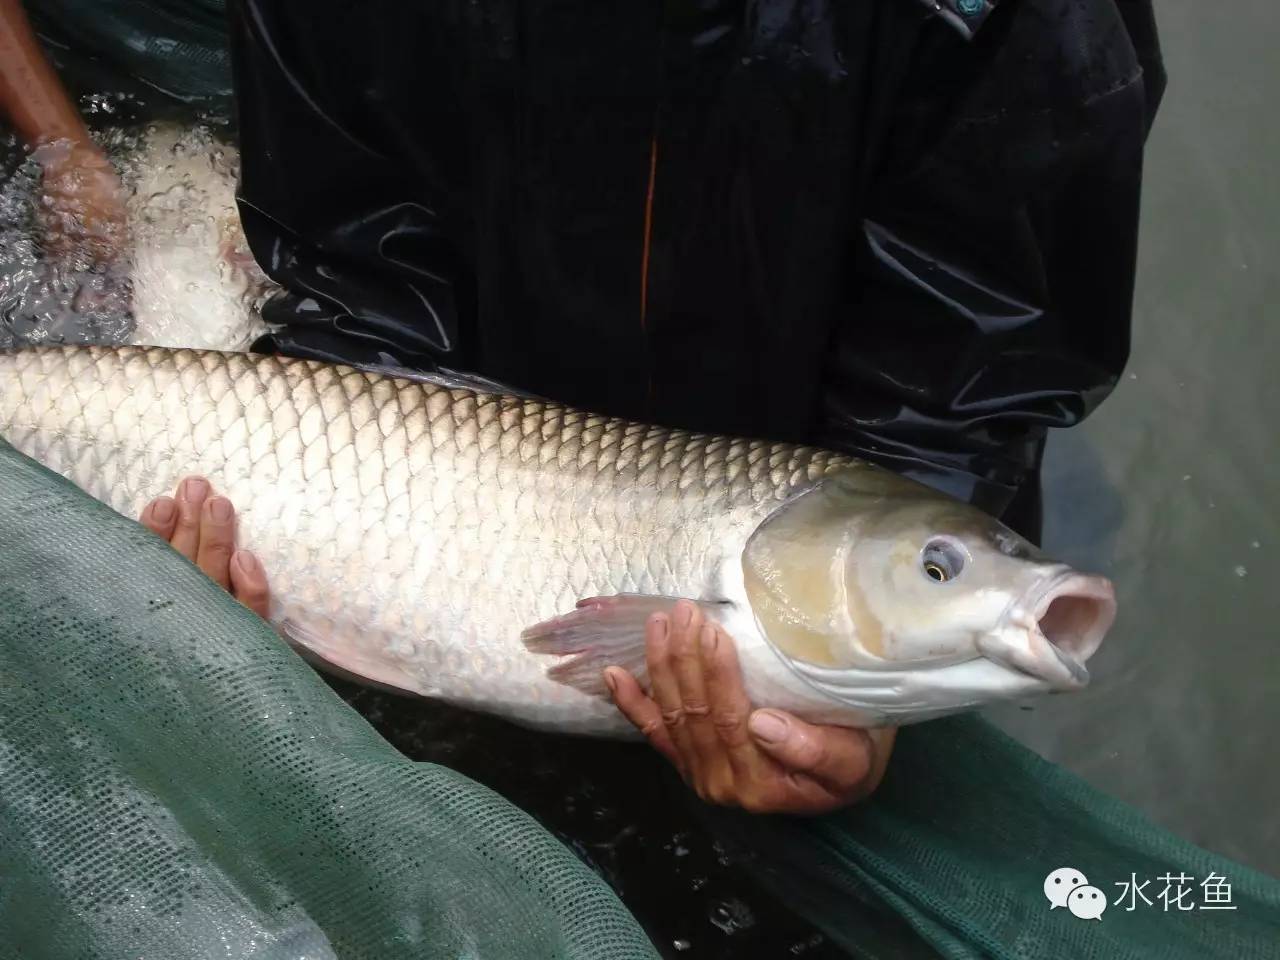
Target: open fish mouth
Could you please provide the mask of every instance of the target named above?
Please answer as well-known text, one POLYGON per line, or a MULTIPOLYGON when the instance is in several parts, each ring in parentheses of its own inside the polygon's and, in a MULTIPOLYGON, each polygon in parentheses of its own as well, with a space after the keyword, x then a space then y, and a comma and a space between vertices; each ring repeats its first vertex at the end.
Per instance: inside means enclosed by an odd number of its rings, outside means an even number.
POLYGON ((1027 605, 1031 613, 1027 627, 1035 663, 1031 672, 1038 673, 1056 689, 1072 689, 1088 684, 1088 672, 1084 665, 1097 650, 1114 622, 1117 608, 1113 585, 1104 577, 1071 572, 1054 579, 1033 603, 1027 605))

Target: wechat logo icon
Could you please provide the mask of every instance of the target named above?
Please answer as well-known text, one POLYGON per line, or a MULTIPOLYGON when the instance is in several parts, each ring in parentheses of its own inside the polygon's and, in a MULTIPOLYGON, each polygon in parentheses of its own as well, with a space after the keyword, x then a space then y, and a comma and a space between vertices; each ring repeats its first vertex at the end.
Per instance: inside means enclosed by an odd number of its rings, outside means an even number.
POLYGON ((1075 917, 1085 920, 1100 920, 1107 906, 1106 896, 1101 890, 1089 884, 1087 879, 1081 871, 1068 867, 1061 867, 1049 873, 1044 881, 1043 890, 1053 909, 1064 907, 1075 917))

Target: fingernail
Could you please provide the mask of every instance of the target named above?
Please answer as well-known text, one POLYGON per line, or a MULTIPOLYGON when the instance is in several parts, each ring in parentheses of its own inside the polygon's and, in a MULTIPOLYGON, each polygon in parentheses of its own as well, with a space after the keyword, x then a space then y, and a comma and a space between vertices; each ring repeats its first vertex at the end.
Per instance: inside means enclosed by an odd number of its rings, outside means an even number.
POLYGON ((260 566, 255 556, 247 551, 241 550, 236 552, 233 559, 238 565, 243 573, 247 575, 252 575, 258 572, 260 566))
POLYGON ((683 602, 678 605, 678 611, 677 616, 678 622, 681 627, 688 627, 692 621, 693 615, 693 607, 691 603, 683 602))
POLYGON ((700 641, 702 649, 704 653, 711 654, 715 652, 718 644, 718 632, 712 625, 704 625, 701 631, 700 641))
POLYGON ((758 711, 751 716, 748 726, 750 733, 758 739, 768 743, 776 743, 781 741, 786 737, 788 730, 788 725, 786 721, 775 714, 765 711, 758 711))
POLYGON ((616 696, 617 681, 611 668, 604 672, 604 678, 607 686, 610 691, 611 695, 616 696))
POLYGON ((175 507, 173 501, 166 497, 159 499, 153 504, 152 511, 153 518, 158 522, 165 525, 173 519, 175 507))
POLYGON ((207 484, 203 479, 195 478, 190 478, 185 480, 182 486, 182 495, 186 500, 191 501, 201 499, 205 494, 207 488, 207 484))
POLYGON ((226 523, 232 520, 234 514, 232 505, 228 499, 221 497, 216 497, 209 501, 208 507, 211 517, 217 522, 222 523, 226 523))

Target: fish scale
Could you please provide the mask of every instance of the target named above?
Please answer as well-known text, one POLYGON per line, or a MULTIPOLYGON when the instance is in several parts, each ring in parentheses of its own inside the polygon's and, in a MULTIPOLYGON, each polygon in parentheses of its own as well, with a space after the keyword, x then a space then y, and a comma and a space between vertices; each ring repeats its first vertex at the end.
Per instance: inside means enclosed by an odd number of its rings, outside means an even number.
MULTIPOLYGON (((547 678, 548 658, 529 652, 519 639, 522 629, 571 610, 584 597, 632 593, 711 600, 722 595, 749 535, 778 505, 850 459, 810 448, 719 438, 628 423, 563 407, 294 359, 167 349, 74 347, 25 350, 0 355, 0 432, 18 448, 130 517, 189 473, 203 474, 238 507, 241 544, 258 555, 272 580, 272 620, 289 636, 342 669, 422 694, 496 712, 530 725, 621 736, 629 729, 609 703, 547 678)), ((771 656, 747 623, 734 629, 744 657, 771 656)))

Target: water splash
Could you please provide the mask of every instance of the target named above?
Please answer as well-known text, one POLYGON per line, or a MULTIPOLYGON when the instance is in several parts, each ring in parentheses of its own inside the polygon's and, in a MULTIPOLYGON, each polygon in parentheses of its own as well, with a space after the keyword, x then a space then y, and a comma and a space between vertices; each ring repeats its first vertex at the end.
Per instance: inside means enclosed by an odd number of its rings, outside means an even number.
POLYGON ((40 157, 22 152, 11 138, 0 150, 10 158, 0 175, 0 346, 51 343, 132 343, 231 350, 244 350, 265 329, 259 313, 273 287, 250 256, 239 222, 234 199, 239 154, 211 125, 167 125, 107 129, 96 136, 124 187, 125 225, 116 256, 106 263, 94 248, 81 244, 63 250, 51 243, 49 190, 40 157))

